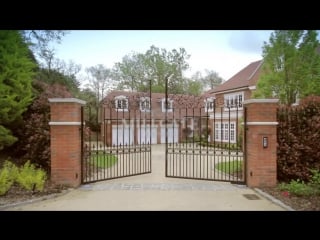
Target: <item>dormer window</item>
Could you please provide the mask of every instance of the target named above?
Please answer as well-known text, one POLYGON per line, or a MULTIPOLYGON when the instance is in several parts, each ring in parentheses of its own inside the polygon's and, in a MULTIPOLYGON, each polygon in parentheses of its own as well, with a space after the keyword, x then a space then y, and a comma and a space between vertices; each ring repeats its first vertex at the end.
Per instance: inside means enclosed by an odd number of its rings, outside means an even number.
POLYGON ((230 110, 241 109, 243 108, 243 104, 244 94, 243 92, 239 92, 237 93, 229 94, 225 94, 224 97, 224 107, 226 111, 230 109, 230 110))
POLYGON ((208 98, 204 100, 205 104, 205 112, 213 112, 214 110, 214 100, 216 100, 212 97, 208 98))
POLYGON ((168 98, 167 103, 166 105, 166 100, 164 97, 161 102, 162 108, 162 112, 167 112, 165 111, 170 112, 172 112, 173 106, 173 100, 169 99, 168 98))
POLYGON ((151 102, 150 97, 141 97, 140 100, 140 110, 143 112, 150 112, 151 108, 151 102))
POLYGON ((122 95, 120 96, 115 97, 115 109, 118 111, 128 111, 128 98, 125 96, 122 95))

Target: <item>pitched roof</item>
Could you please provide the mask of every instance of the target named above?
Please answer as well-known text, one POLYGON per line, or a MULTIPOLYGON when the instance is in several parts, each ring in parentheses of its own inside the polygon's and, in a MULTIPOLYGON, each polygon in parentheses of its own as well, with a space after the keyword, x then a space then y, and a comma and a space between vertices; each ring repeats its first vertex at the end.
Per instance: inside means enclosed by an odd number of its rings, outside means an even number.
POLYGON ((236 74, 228 80, 222 84, 211 90, 210 93, 216 93, 228 90, 235 90, 239 88, 246 87, 254 85, 256 85, 261 70, 262 60, 260 60, 251 63, 236 74))

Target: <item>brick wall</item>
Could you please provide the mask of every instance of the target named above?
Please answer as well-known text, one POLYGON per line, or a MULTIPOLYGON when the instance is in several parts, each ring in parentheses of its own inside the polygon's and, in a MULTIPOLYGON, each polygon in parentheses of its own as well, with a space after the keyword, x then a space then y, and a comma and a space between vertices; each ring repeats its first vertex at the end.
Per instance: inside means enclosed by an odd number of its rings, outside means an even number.
POLYGON ((81 105, 85 105, 85 102, 81 100, 72 98, 49 98, 51 113, 51 118, 49 123, 50 127, 51 141, 51 182, 57 185, 63 185, 73 187, 78 187, 81 183, 81 133, 80 129, 81 125, 81 105))
POLYGON ((278 99, 252 99, 244 102, 244 106, 246 107, 246 182, 249 187, 262 187, 275 186, 277 182, 277 134, 276 130, 277 126, 276 117, 276 112, 278 105, 278 99), (263 147, 263 138, 267 138, 267 146, 263 147))

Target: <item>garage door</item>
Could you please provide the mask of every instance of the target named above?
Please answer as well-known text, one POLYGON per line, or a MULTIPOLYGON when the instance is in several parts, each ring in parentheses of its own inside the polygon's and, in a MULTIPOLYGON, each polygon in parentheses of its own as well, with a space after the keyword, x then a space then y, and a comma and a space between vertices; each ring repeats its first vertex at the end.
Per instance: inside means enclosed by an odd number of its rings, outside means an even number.
MULTIPOLYGON (((139 129, 138 127, 138 143, 141 144, 150 144, 150 125, 145 125, 147 126, 142 125, 139 129)), ((157 127, 151 127, 151 144, 157 144, 157 127)))
POLYGON ((128 126, 118 125, 118 128, 117 126, 113 126, 112 131, 112 145, 132 145, 134 141, 133 140, 134 138, 133 133, 134 135, 134 130, 132 126, 131 128, 128 126))
MULTIPOLYGON (((179 136, 178 133, 178 129, 177 127, 173 128, 175 127, 168 127, 168 143, 178 143, 179 136)), ((165 139, 165 133, 166 129, 165 127, 161 127, 161 143, 165 143, 166 142, 165 139)))

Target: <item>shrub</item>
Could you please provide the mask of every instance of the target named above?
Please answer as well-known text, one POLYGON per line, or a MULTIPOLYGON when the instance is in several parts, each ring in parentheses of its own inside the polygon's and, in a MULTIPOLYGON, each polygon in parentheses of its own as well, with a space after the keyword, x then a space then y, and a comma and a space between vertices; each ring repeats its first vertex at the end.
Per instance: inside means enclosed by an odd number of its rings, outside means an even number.
POLYGON ((16 128, 17 133, 15 134, 20 140, 13 146, 13 150, 16 150, 16 156, 23 159, 22 163, 24 163, 31 158, 31 162, 38 165, 42 168, 46 170, 49 175, 50 171, 50 128, 48 124, 50 120, 50 105, 47 98, 62 97, 71 97, 71 94, 67 91, 66 87, 57 84, 49 85, 40 81, 36 81, 33 86, 37 92, 37 96, 23 116, 23 122, 16 128))
POLYGON ((30 161, 27 161, 24 165, 24 166, 19 169, 19 172, 17 176, 17 180, 16 180, 19 185, 23 187, 27 190, 31 190, 33 192, 36 190, 41 191, 43 190, 46 179, 46 173, 44 170, 40 169, 36 169, 34 164, 30 164, 30 161))
POLYGON ((291 180, 290 183, 282 183, 279 185, 279 189, 285 191, 287 191, 298 196, 302 196, 319 195, 320 193, 320 172, 316 170, 311 170, 312 175, 311 180, 309 183, 305 183, 304 181, 299 179, 295 180, 291 180))
POLYGON ((0 195, 3 195, 7 193, 7 192, 11 187, 16 179, 18 171, 17 167, 11 162, 9 161, 5 161, 5 162, 2 169, 0 171, 0 195))
POLYGON ((299 180, 291 180, 289 184, 284 183, 280 184, 279 188, 282 190, 289 191, 289 192, 298 196, 305 196, 312 195, 315 193, 312 187, 306 184, 302 180, 298 179, 299 180))
POLYGON ((293 179, 300 179, 306 182, 311 181, 311 175, 309 169, 320 169, 320 146, 319 142, 320 134, 320 96, 314 97, 315 96, 310 96, 301 101, 300 105, 292 107, 280 107, 278 113, 278 120, 279 124, 277 129, 278 135, 278 148, 277 171, 278 181, 290 182, 293 179))
POLYGON ((316 189, 320 192, 320 171, 313 169, 309 170, 311 171, 312 175, 310 183, 311 186, 316 189))

